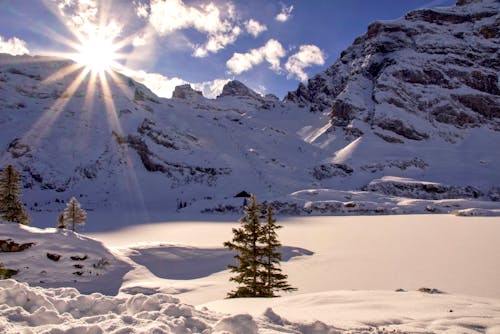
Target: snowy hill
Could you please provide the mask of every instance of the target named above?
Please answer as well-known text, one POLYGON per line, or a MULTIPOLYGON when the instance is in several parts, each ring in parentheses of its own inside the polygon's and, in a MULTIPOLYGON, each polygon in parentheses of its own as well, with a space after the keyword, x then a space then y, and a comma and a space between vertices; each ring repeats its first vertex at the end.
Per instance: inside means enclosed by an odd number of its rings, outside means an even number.
POLYGON ((33 214, 59 212, 70 197, 75 196, 91 212, 116 210, 126 216, 133 211, 151 215, 176 211, 199 212, 238 211, 242 201, 232 197, 243 189, 271 202, 284 214, 325 213, 336 214, 444 212, 473 207, 498 210, 500 182, 500 161, 498 63, 499 46, 498 25, 498 3, 493 0, 460 1, 456 7, 411 12, 400 20, 375 23, 347 49, 333 66, 308 81, 281 101, 272 95, 261 96, 237 81, 227 83, 218 99, 208 100, 186 85, 178 87, 172 99, 160 99, 144 86, 120 74, 108 73, 100 78, 75 69, 71 61, 42 57, 0 55, 0 134, 1 164, 13 163, 21 172, 25 189, 23 200, 33 214))

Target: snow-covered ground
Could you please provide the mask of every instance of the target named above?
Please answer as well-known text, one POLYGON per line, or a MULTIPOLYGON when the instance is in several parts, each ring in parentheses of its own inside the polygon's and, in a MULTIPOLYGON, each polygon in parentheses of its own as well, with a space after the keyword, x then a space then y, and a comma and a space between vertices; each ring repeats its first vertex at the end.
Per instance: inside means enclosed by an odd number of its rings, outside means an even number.
POLYGON ((77 290, 36 288, 6 280, 0 281, 0 324, 7 333, 33 332, 62 333, 58 329, 76 328, 73 333, 118 333, 122 330, 141 333, 164 332, 188 333, 192 332, 269 333, 339 333, 381 331, 468 333, 500 333, 500 222, 498 217, 462 217, 451 215, 433 215, 321 217, 278 218, 284 227, 280 232, 284 256, 283 268, 298 291, 279 298, 224 300, 224 296, 235 286, 227 280, 231 276, 224 267, 232 255, 221 247, 222 242, 231 238, 231 229, 239 217, 210 215, 202 222, 174 216, 169 221, 131 226, 109 232, 93 233, 89 238, 68 233, 0 224, 0 239, 12 238, 17 242, 36 242, 24 255, 3 252, 0 259, 8 269, 20 269, 18 278, 36 285, 48 285, 36 281, 36 264, 48 272, 58 270, 59 286, 73 286, 85 292, 92 286, 99 292, 110 293, 109 287, 121 286, 118 296, 82 295, 77 290), (109 264, 99 269, 99 282, 86 272, 80 277, 61 269, 72 265, 73 248, 64 245, 65 239, 90 257, 81 264, 90 265, 105 256, 109 264), (57 262, 46 259, 46 252, 57 250, 63 257, 57 262), (421 287, 434 288, 446 293, 433 294, 417 291, 421 287), (29 262, 31 277, 22 271, 25 259, 29 262), (69 282, 68 277, 75 278, 76 282, 69 282))

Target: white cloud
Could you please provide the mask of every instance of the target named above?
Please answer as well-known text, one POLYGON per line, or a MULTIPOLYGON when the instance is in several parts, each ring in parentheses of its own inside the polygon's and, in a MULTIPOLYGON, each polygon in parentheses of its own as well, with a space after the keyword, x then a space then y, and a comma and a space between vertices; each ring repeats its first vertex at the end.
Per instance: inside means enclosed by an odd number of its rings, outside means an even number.
POLYGON ((143 35, 137 35, 139 36, 135 36, 132 41, 132 45, 135 47, 143 46, 147 44, 147 40, 145 36, 143 35))
POLYGON ((209 81, 198 83, 191 83, 183 79, 176 77, 170 78, 158 73, 151 73, 141 70, 137 71, 129 70, 124 72, 125 75, 129 76, 138 82, 143 84, 147 87, 159 97, 170 98, 176 86, 186 84, 190 84, 193 89, 201 91, 206 98, 214 98, 221 94, 224 85, 231 80, 227 79, 216 79, 209 81))
POLYGON ((262 24, 257 21, 253 19, 250 19, 245 22, 246 31, 255 37, 256 37, 263 32, 267 30, 267 26, 263 24, 262 24))
POLYGON ((100 21, 99 9, 97 0, 51 0, 57 5, 60 14, 64 20, 66 25, 74 32, 80 35, 84 38, 89 38, 98 35, 106 39, 112 40, 118 37, 122 33, 123 26, 115 20, 109 20, 105 22, 100 21))
POLYGON ((195 83, 191 84, 192 88, 196 90, 202 91, 203 95, 204 96, 208 98, 215 98, 219 95, 220 95, 225 84, 231 80, 229 79, 215 79, 215 80, 203 82, 201 83, 195 83))
MULTIPOLYGON (((193 55, 197 57, 204 57, 211 53, 215 53, 224 48, 228 45, 234 43, 241 32, 241 28, 238 25, 236 12, 233 4, 228 3, 219 7, 213 3, 203 4, 196 7, 187 5, 181 0, 151 0, 149 8, 148 18, 150 23, 159 35, 164 36, 183 29, 192 28, 207 35, 207 40, 205 44, 201 45, 194 45, 194 51, 193 55)), ((148 12, 147 8, 137 9, 138 14, 144 15, 148 12)))
POLYGON ((156 73, 150 73, 142 70, 136 71, 132 70, 124 71, 124 74, 143 84, 160 97, 170 98, 176 86, 188 83, 188 82, 180 78, 176 77, 170 78, 160 74, 156 73))
POLYGON ((305 72, 304 69, 313 65, 323 65, 325 62, 325 55, 317 46, 313 45, 301 45, 298 52, 293 55, 289 57, 285 65, 285 69, 289 72, 288 77, 292 77, 294 76, 300 80, 303 81, 307 80, 308 76, 305 72))
POLYGON ((26 42, 22 40, 15 37, 9 38, 11 39, 5 40, 1 35, 0 38, 0 53, 5 53, 13 55, 19 55, 28 54, 30 53, 27 47, 26 42))
POLYGON ((143 3, 138 3, 136 7, 136 15, 139 17, 143 18, 147 18, 149 15, 149 7, 147 4, 143 3))
POLYGON ((275 16, 275 19, 280 22, 285 22, 289 20, 291 16, 291 14, 294 8, 292 4, 288 7, 283 4, 282 3, 282 8, 280 13, 275 16))
POLYGON ((229 71, 235 74, 239 74, 248 70, 266 60, 270 64, 271 69, 277 72, 281 71, 280 60, 287 54, 281 43, 271 38, 265 45, 257 49, 253 49, 246 53, 234 53, 232 57, 226 62, 226 66, 228 67, 229 71))

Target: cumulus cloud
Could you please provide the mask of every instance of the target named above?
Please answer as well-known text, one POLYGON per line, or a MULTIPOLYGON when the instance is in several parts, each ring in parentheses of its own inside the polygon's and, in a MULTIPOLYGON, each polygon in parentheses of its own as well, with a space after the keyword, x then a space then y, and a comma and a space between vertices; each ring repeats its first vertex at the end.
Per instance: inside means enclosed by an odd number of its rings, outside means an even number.
POLYGON ((98 1, 94 0, 51 0, 57 5, 60 14, 63 18, 66 24, 70 29, 86 38, 98 35, 102 36, 107 39, 115 39, 121 34, 123 27, 118 21, 112 19, 105 22, 101 22, 99 12, 98 1))
POLYGON ((285 69, 289 72, 288 77, 295 77, 300 80, 303 81, 307 80, 308 76, 305 72, 304 69, 313 65, 323 65, 325 62, 325 54, 317 46, 313 45, 301 45, 298 52, 289 57, 285 65, 285 69))
POLYGON ((232 57, 225 63, 231 73, 238 74, 249 70, 253 67, 265 61, 269 63, 271 69, 277 72, 281 71, 280 60, 287 54, 280 42, 274 39, 270 39, 265 45, 257 49, 253 49, 246 53, 234 53, 232 57))
POLYGON ((282 3, 282 8, 280 13, 279 13, 275 16, 275 20, 279 21, 280 22, 285 22, 289 20, 291 16, 291 14, 294 8, 293 5, 287 6, 283 4, 282 3))
POLYGON ((141 70, 137 71, 133 70, 126 70, 124 74, 143 84, 147 87, 159 97, 170 98, 176 86, 186 84, 190 84, 193 89, 201 91, 206 98, 214 98, 221 94, 224 85, 231 80, 227 79, 214 79, 214 80, 197 83, 189 82, 181 78, 175 77, 170 78, 158 73, 152 73, 141 70))
POLYGON ((220 95, 222 91, 225 84, 231 80, 229 79, 216 79, 214 80, 208 81, 200 83, 192 83, 191 86, 196 90, 198 90, 202 92, 204 97, 211 98, 215 98, 219 95, 220 95))
POLYGON ((5 53, 13 55, 19 55, 28 54, 30 53, 27 47, 26 42, 22 40, 15 37, 5 40, 1 35, 0 38, 0 53, 5 53))
POLYGON ((204 57, 211 53, 215 53, 226 46, 235 42, 242 31, 238 25, 236 12, 233 4, 229 3, 218 6, 213 3, 198 5, 200 6, 188 6, 181 0, 151 0, 149 8, 144 8, 143 5, 139 5, 136 10, 138 15, 148 17, 149 22, 154 28, 158 34, 162 36, 170 34, 176 31, 189 28, 193 28, 207 35, 207 40, 205 44, 199 45, 194 45, 194 51, 193 55, 197 57, 204 57))
POLYGON ((263 32, 267 30, 267 26, 263 24, 262 24, 257 21, 253 19, 250 19, 245 22, 245 27, 248 33, 256 37, 263 32))

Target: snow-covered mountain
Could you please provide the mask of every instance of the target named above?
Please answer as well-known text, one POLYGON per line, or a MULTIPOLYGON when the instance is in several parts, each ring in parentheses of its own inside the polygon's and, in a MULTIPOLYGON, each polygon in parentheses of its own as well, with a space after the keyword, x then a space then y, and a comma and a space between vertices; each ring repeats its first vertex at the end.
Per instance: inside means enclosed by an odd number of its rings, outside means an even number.
POLYGON ((76 196, 88 210, 105 210, 165 212, 178 210, 219 211, 236 209, 243 201, 232 197, 241 191, 256 193, 260 199, 272 201, 284 212, 298 213, 307 212, 369 212, 446 211, 465 206, 498 207, 500 183, 500 118, 498 2, 494 0, 471 1, 459 0, 456 7, 417 10, 396 21, 376 22, 344 52, 335 64, 280 100, 272 95, 261 96, 238 81, 227 82, 220 96, 211 101, 187 86, 177 86, 172 99, 159 98, 144 86, 121 74, 86 75, 68 60, 40 57, 0 55, 0 134, 1 164, 13 163, 22 174, 25 189, 23 199, 32 211, 59 211, 70 197, 76 196), (464 202, 464 197, 476 200, 464 202))

